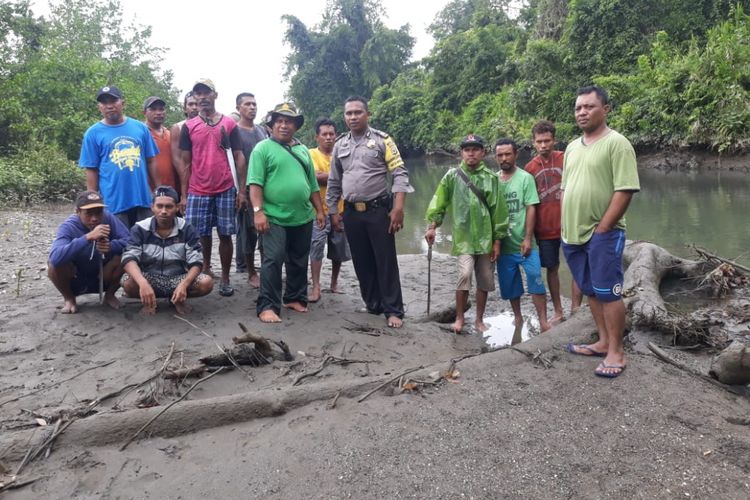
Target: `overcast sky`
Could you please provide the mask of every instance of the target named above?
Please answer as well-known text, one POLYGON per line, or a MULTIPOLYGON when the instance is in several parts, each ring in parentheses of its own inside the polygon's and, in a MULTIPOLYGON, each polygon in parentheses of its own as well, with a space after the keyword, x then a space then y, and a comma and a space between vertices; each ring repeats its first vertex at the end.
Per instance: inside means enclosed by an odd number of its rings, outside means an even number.
MULTIPOLYGON (((310 28, 319 22, 326 5, 326 0, 286 0, 282 1, 232 0, 214 0, 199 3, 171 1, 137 0, 121 0, 126 18, 153 27, 152 45, 167 48, 163 65, 174 72, 174 85, 184 94, 197 78, 205 77, 213 79, 219 94, 217 109, 225 113, 234 110, 234 98, 239 92, 248 91, 254 93, 259 104, 259 117, 283 99, 287 85, 283 80, 283 63, 289 49, 282 41, 285 26, 280 19, 283 14, 294 14, 310 28)), ((428 54, 433 44, 432 38, 424 31, 448 0, 432 0, 420 2, 399 0, 381 0, 386 10, 385 24, 392 29, 407 23, 411 25, 411 34, 418 39, 413 52, 413 59, 419 59, 428 54)), ((33 11, 38 14, 48 13, 46 0, 36 0, 33 11)))

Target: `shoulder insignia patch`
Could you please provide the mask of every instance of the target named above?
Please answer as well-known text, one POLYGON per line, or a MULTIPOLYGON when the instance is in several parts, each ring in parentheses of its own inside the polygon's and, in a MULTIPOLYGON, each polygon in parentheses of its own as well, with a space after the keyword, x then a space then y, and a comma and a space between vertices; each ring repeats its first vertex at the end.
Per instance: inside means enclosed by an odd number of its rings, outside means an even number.
POLYGON ((385 132, 372 128, 371 127, 372 132, 381 137, 384 139, 385 139, 389 138, 389 134, 388 134, 385 132))

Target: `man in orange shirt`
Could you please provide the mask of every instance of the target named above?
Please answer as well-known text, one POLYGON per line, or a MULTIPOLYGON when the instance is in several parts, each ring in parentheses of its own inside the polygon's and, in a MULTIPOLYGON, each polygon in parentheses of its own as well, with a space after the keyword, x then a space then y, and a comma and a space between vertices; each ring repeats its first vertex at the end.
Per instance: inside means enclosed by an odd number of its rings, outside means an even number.
POLYGON ((179 173, 173 164, 171 152, 171 134, 169 129, 164 126, 166 115, 165 109, 166 105, 164 100, 155 96, 151 96, 146 99, 144 103, 144 109, 145 123, 149 130, 152 137, 158 148, 159 152, 155 158, 156 173, 157 179, 150 179, 151 188, 152 192, 156 186, 167 185, 179 191, 181 185, 180 180, 179 173))
MULTIPOLYGON (((554 315, 550 322, 554 324, 563 319, 563 311, 560 296, 559 265, 559 255, 561 240, 561 187, 564 153, 555 149, 555 126, 551 121, 541 120, 532 127, 532 138, 537 155, 525 166, 525 170, 534 176, 540 203, 538 207, 535 225, 535 233, 542 267, 547 269, 547 280, 554 309, 554 315)), ((580 307, 582 296, 573 281, 572 298, 574 311, 580 307)))

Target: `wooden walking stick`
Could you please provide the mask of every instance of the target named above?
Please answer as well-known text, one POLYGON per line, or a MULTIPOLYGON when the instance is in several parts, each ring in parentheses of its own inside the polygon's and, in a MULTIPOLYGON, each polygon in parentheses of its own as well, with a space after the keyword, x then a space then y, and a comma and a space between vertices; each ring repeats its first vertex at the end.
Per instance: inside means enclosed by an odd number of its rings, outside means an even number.
POLYGON ((428 248, 427 258, 428 264, 428 280, 427 287, 428 285, 427 298, 427 314, 429 315, 430 311, 431 293, 431 271, 432 249, 432 245, 429 245, 428 248))

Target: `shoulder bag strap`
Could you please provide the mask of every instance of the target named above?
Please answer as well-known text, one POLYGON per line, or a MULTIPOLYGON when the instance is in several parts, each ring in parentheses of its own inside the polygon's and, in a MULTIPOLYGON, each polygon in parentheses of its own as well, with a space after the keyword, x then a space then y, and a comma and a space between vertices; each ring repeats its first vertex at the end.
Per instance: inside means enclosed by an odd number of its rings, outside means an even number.
POLYGON ((492 212, 489 205, 487 200, 483 192, 473 183, 462 169, 461 167, 457 167, 457 172, 458 176, 462 179, 467 186, 478 198, 480 200, 487 210, 489 215, 492 216, 492 212))

